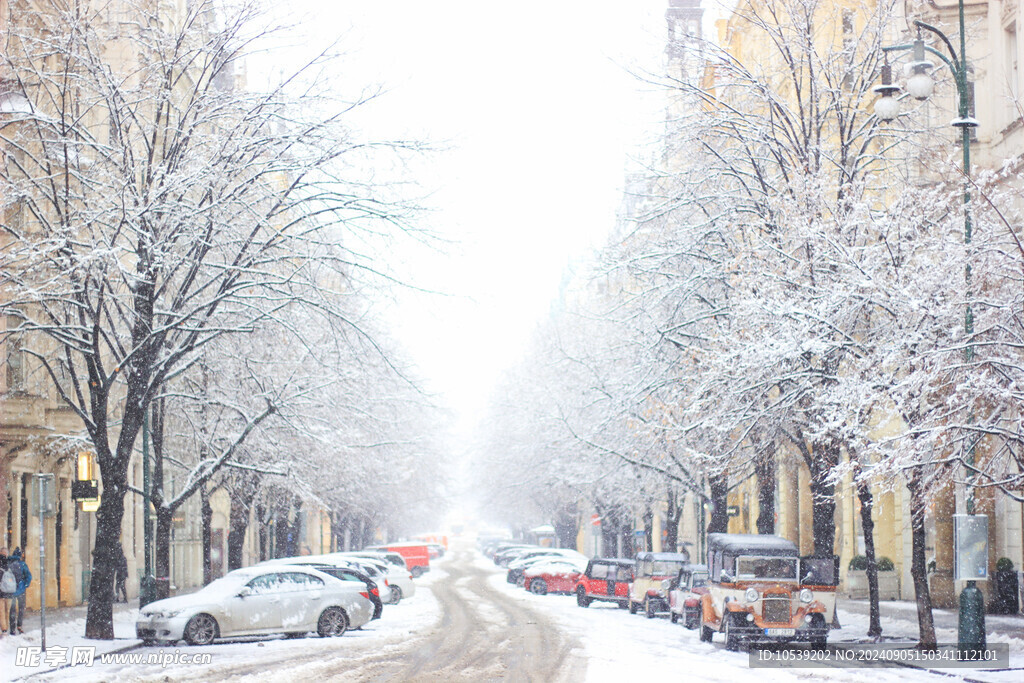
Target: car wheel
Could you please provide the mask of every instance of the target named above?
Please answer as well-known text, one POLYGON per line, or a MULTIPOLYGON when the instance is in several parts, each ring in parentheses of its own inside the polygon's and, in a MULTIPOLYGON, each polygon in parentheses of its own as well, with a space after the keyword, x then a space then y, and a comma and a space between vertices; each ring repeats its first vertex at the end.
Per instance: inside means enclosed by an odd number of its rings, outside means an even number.
POLYGON ((653 619, 656 615, 656 610, 654 602, 649 598, 645 598, 644 605, 645 613, 648 619, 653 619))
POLYGON ((202 613, 196 615, 191 618, 184 629, 183 636, 187 643, 194 646, 199 645, 208 645, 214 641, 218 634, 218 626, 216 620, 208 614, 202 613))
POLYGON ((419 578, 423 573, 423 568, 420 566, 416 566, 411 569, 410 572, 413 578, 419 578))
POLYGON ((616 603, 618 608, 621 609, 626 609, 627 605, 625 601, 620 600, 616 603))
POLYGON ((692 630, 698 627, 699 623, 699 612, 696 610, 688 610, 684 612, 684 621, 683 621, 685 628, 692 630))
POLYGON ((675 624, 678 623, 679 617, 678 613, 671 611, 670 614, 670 619, 671 623, 675 624))
POLYGON ((581 586, 576 590, 577 602, 578 606, 585 608, 589 607, 590 602, 590 598, 585 594, 585 589, 581 586))
POLYGON ((741 638, 736 632, 734 624, 734 619, 727 615, 728 618, 725 619, 725 644, 726 650, 733 651, 739 651, 741 644, 741 638))
POLYGON ((636 614, 637 612, 638 607, 636 603, 635 603, 630 599, 628 603, 628 607, 630 615, 631 614, 636 614))
POLYGON ((546 595, 547 591, 546 583, 543 579, 537 578, 533 578, 530 582, 530 592, 537 595, 546 595))
POLYGON ((700 635, 700 640, 704 642, 712 643, 714 631, 710 627, 702 625, 700 635))
POLYGON ((402 590, 397 585, 391 585, 391 598, 389 604, 396 605, 400 602, 403 597, 402 590))
POLYGON ((321 637, 341 636, 348 630, 348 620, 343 610, 338 607, 329 607, 323 611, 318 620, 317 629, 317 633, 321 637))

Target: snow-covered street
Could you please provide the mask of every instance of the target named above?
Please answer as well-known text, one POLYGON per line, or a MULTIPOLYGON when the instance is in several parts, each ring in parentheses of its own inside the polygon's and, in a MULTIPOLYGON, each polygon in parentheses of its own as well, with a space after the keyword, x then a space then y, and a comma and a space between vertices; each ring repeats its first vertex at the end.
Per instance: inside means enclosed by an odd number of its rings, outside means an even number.
MULTIPOLYGON (((123 660, 49 670, 44 666, 32 669, 4 664, 5 680, 146 681, 183 680, 279 681, 285 674, 289 680, 398 681, 469 681, 486 680, 580 682, 624 681, 641 674, 652 680, 678 680, 684 672, 691 681, 782 681, 814 679, 879 683, 893 681, 962 680, 996 683, 1019 681, 1024 668, 1024 640, 993 634, 989 642, 1007 642, 1011 653, 1010 670, 948 669, 933 671, 904 667, 861 669, 820 668, 790 670, 751 668, 746 652, 727 652, 718 636, 712 644, 699 642, 698 633, 670 623, 667 618, 648 619, 604 602, 582 609, 570 595, 534 595, 505 582, 505 572, 462 541, 422 579, 415 597, 385 609, 381 619, 339 638, 247 639, 195 648, 183 644, 143 647, 130 640, 115 641, 123 660), (147 660, 176 653, 190 656, 209 654, 209 664, 160 665, 147 660)), ((887 638, 914 637, 912 614, 889 603, 883 624, 887 638)), ((838 644, 862 641, 867 618, 852 610, 842 613, 843 629, 833 631, 829 641, 838 644)), ((92 643, 81 638, 81 621, 61 625, 48 632, 48 644, 67 647, 92 643)), ((38 632, 0 642, 0 657, 13 664, 17 645, 38 644, 38 632)), ((956 634, 940 627, 940 641, 949 642, 956 634)))

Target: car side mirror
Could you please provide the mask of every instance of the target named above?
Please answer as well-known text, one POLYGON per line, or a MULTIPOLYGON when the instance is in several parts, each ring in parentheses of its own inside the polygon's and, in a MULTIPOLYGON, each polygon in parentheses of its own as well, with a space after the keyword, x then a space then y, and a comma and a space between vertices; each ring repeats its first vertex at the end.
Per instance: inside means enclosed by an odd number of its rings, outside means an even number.
POLYGON ((667 591, 671 590, 674 586, 673 585, 674 581, 667 579, 662 581, 661 585, 663 590, 667 591))
POLYGON ((251 587, 244 587, 238 592, 237 597, 244 598, 252 594, 251 587))

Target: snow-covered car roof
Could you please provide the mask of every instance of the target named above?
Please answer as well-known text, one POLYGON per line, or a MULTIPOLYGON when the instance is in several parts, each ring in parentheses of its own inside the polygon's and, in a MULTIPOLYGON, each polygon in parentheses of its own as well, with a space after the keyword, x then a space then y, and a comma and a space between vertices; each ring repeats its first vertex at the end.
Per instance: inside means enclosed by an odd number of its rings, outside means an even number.
POLYGON ((582 573, 586 567, 587 562, 574 562, 570 560, 559 559, 536 563, 531 565, 524 570, 524 574, 528 574, 533 575, 541 573, 568 572, 573 573, 582 573))
POLYGON ((590 562, 605 564, 613 564, 623 566, 635 566, 635 560, 626 558, 595 558, 590 562))
POLYGON ((661 561, 688 562, 690 556, 680 553, 652 552, 641 552, 636 555, 637 561, 644 561, 648 560, 661 561))
POLYGON ((732 534, 712 533, 707 536, 708 551, 720 551, 732 555, 747 554, 771 556, 798 556, 799 552, 796 545, 792 542, 780 536, 774 535, 746 534, 732 534))

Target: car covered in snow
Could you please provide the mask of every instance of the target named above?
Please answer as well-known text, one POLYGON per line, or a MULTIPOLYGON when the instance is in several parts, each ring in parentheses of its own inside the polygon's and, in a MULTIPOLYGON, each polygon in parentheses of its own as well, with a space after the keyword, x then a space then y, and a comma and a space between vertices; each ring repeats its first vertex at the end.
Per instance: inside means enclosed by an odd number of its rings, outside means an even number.
POLYGON ((538 595, 542 595, 550 593, 573 593, 587 565, 586 558, 581 560, 569 558, 547 557, 541 561, 534 563, 523 571, 523 584, 526 590, 538 595))
POLYGON ((669 610, 672 623, 681 622, 688 629, 695 629, 700 625, 701 599, 703 595, 707 593, 708 572, 705 565, 687 564, 681 567, 676 577, 665 582, 665 589, 669 596, 669 610))
POLYGON ((295 565, 310 567, 343 581, 359 582, 366 586, 368 597, 374 607, 372 619, 379 619, 382 613, 383 603, 379 586, 361 567, 341 566, 324 559, 318 559, 319 556, 296 556, 298 557, 282 558, 260 563, 260 566, 274 564, 294 566, 295 565))
POLYGON ((207 645, 220 638, 284 633, 291 636, 299 636, 315 630, 321 637, 341 636, 350 628, 359 628, 369 622, 373 613, 373 606, 362 583, 343 581, 312 568, 301 566, 265 565, 232 571, 196 592, 156 601, 143 606, 136 622, 136 636, 147 643, 184 640, 191 645, 207 645))
POLYGON ((550 559, 566 557, 585 561, 586 557, 573 549, 539 548, 522 554, 516 559, 508 563, 507 583, 523 586, 524 570, 536 563, 550 559))
POLYGON ((361 551, 331 553, 331 557, 345 558, 368 560, 383 568, 386 572, 386 577, 390 590, 390 598, 387 604, 398 604, 403 598, 410 598, 415 595, 416 589, 411 572, 408 569, 403 557, 397 553, 387 552, 361 551))
POLYGON ((702 596, 701 640, 711 642, 715 632, 724 633, 726 649, 735 650, 752 643, 810 642, 813 647, 824 647, 834 615, 838 569, 838 557, 801 557, 794 543, 777 535, 735 534, 712 533, 707 538, 708 592, 702 596))
POLYGON ((663 586, 663 582, 676 576, 682 566, 689 563, 689 555, 685 553, 642 552, 637 554, 635 564, 635 573, 628 600, 628 607, 631 614, 635 614, 641 607, 648 618, 654 618, 658 612, 669 612, 668 594, 663 586))
POLYGON ((607 601, 617 603, 619 607, 625 608, 628 602, 630 585, 633 579, 635 560, 622 558, 596 558, 591 560, 577 582, 575 591, 577 603, 580 607, 588 607, 594 601, 607 601))

